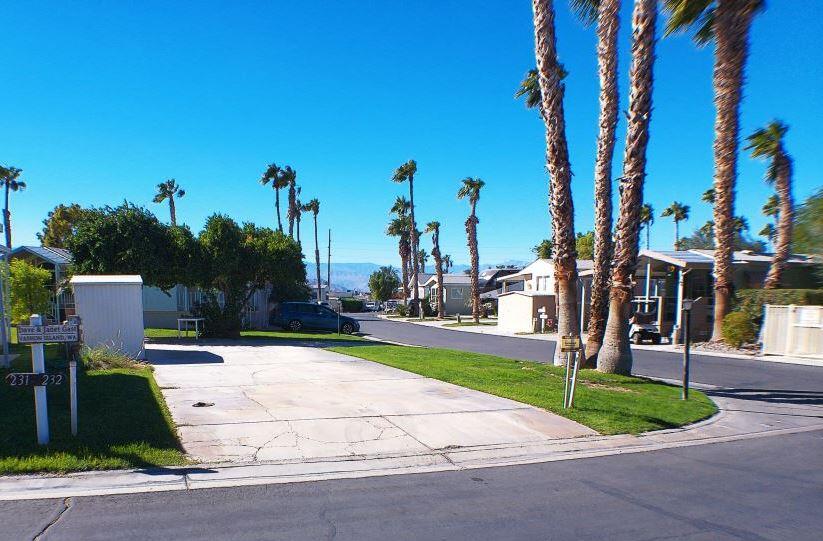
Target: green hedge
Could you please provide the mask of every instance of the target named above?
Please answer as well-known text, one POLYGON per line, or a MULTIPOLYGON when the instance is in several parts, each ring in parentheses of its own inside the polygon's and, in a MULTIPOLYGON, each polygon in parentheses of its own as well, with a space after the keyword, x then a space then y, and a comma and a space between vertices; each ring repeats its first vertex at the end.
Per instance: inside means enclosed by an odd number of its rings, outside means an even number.
POLYGON ((365 306, 363 301, 359 299, 353 298, 341 298, 342 311, 347 312, 362 312, 365 306))
POLYGON ((736 311, 744 312, 759 328, 763 315, 763 308, 764 304, 779 305, 823 305, 823 289, 747 289, 738 291, 736 297, 736 311))

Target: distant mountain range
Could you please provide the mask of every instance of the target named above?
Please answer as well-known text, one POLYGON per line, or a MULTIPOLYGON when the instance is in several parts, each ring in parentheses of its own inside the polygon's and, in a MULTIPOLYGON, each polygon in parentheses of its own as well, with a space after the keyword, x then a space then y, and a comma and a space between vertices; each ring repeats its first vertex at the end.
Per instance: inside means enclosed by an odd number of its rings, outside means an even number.
MULTIPOLYGON (((368 277, 382 266, 374 263, 331 263, 331 275, 332 289, 368 290, 368 277)), ((310 283, 315 283, 316 264, 307 261, 307 276, 310 283)), ((461 273, 469 269, 469 265, 456 264, 451 269, 451 273, 461 273)), ((321 283, 326 283, 327 275, 327 264, 320 263, 321 283)), ((507 261, 500 264, 520 266, 525 266, 529 262, 517 261, 507 261)), ((431 263, 426 266, 426 272, 434 273, 434 267, 431 263)), ((481 264, 481 270, 498 264, 481 264)))

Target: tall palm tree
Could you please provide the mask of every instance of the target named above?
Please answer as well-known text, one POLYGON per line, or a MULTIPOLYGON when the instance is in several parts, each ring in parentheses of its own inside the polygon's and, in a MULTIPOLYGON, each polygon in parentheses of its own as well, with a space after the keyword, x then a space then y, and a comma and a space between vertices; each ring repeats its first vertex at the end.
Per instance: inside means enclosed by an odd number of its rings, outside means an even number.
POLYGON ((654 207, 650 204, 646 203, 641 207, 640 214, 640 227, 645 230, 646 242, 646 249, 650 250, 650 231, 651 227, 654 223, 654 207))
POLYGON ((320 255, 318 236, 318 229, 317 218, 320 208, 320 203, 318 199, 314 198, 302 207, 304 211, 313 213, 314 223, 315 251, 316 274, 317 292, 317 301, 319 304, 322 300, 321 289, 320 255))
POLYGON ((409 219, 407 216, 393 218, 389 223, 387 229, 387 234, 398 238, 398 251, 401 261, 401 276, 404 299, 408 299, 410 295, 409 284, 409 262, 410 256, 409 229, 408 225, 409 219))
MULTIPOLYGON (((571 187, 571 173, 565 128, 565 118, 563 104, 565 88, 562 82, 565 72, 558 60, 556 46, 554 0, 532 0, 535 44, 535 54, 545 130, 547 168, 550 176, 550 206, 552 221, 554 271, 558 303, 558 333, 562 335, 578 335, 577 297, 576 241, 574 229, 574 210, 571 187)), ((561 352, 556 347, 554 363, 562 364, 563 360, 561 352)))
POLYGON ((715 284, 714 317, 712 341, 722 341, 722 321, 730 310, 733 281, 732 261, 735 238, 733 228, 735 190, 739 144, 740 104, 742 100, 745 67, 749 50, 749 35, 753 17, 766 6, 764 0, 663 0, 670 15, 666 28, 666 34, 685 31, 690 28, 695 29, 695 40, 699 47, 713 42, 715 46, 713 82, 716 112, 714 150, 714 187, 716 191, 713 216, 715 223, 714 280, 715 284))
POLYGON ((153 203, 161 203, 166 200, 169 202, 171 226, 177 226, 176 215, 175 197, 182 198, 186 193, 184 189, 177 184, 175 179, 169 179, 164 182, 157 185, 157 193, 153 199, 153 203))
POLYGON ((644 182, 646 171, 646 150, 648 145, 652 103, 655 27, 657 15, 657 0, 635 0, 632 24, 633 32, 631 51, 630 86, 628 117, 619 212, 615 233, 615 251, 608 321, 604 341, 598 356, 598 370, 608 373, 631 374, 632 357, 629 345, 629 319, 633 287, 632 278, 637 263, 639 234, 644 182))
POLYGON ((284 170, 275 164, 273 163, 268 165, 266 170, 260 178, 260 183, 263 185, 271 184, 275 191, 276 197, 276 212, 278 227, 278 231, 283 232, 280 208, 280 200, 279 193, 280 189, 287 187, 287 183, 282 174, 284 170))
POLYGON ((421 248, 418 252, 418 256, 420 268, 422 273, 426 274, 426 265, 429 259, 429 255, 426 250, 421 248))
POLYGON ((608 296, 612 254, 612 166, 618 117, 618 83, 617 68, 618 51, 617 42, 619 23, 620 0, 571 0, 571 5, 585 25, 597 24, 597 50, 600 91, 599 98, 599 130, 597 142, 597 156, 594 175, 595 226, 594 231, 594 256, 587 344, 586 349, 587 365, 595 366, 597 354, 602 343, 608 312, 608 296))
MULTIPOLYGON (((419 238, 415 216, 414 191, 414 180, 417 170, 417 166, 415 160, 410 160, 397 168, 392 177, 392 181, 398 183, 408 182, 409 186, 409 202, 410 234, 411 254, 417 254, 419 247, 419 238)), ((418 310, 418 314, 422 314, 422 300, 419 299, 419 262, 417 257, 411 257, 412 269, 412 301, 418 310)))
POLYGON ((302 217, 303 209, 304 205, 302 203, 300 199, 302 188, 298 186, 295 191, 296 191, 295 198, 294 202, 295 214, 294 218, 296 223, 296 237, 298 245, 302 248, 301 238, 300 233, 300 228, 302 217))
POLYGON ((287 165, 283 169, 281 174, 285 183, 288 188, 288 205, 287 209, 288 229, 288 233, 290 237, 294 238, 294 228, 295 222, 299 213, 299 208, 297 205, 297 194, 298 194, 296 182, 297 173, 292 167, 287 165))
POLYGON ((788 126, 779 121, 773 121, 765 127, 757 130, 747 138, 748 142, 746 149, 751 151, 752 158, 764 158, 770 161, 767 171, 766 179, 769 184, 774 186, 778 196, 779 204, 777 223, 777 235, 772 263, 764 284, 764 288, 769 289, 779 288, 786 262, 790 256, 794 209, 793 208, 792 185, 793 164, 791 158, 785 149, 784 139, 788 126))
POLYGON ((475 322, 479 324, 480 314, 479 267, 479 258, 477 238, 477 225, 479 221, 476 215, 476 207, 480 197, 480 190, 484 187, 485 182, 478 178, 468 177, 463 180, 460 188, 457 193, 458 199, 468 198, 470 205, 470 214, 465 223, 468 245, 470 253, 471 267, 470 274, 472 305, 472 315, 475 322))
POLYGON ((661 213, 661 217, 669 217, 673 218, 675 226, 675 236, 674 249, 678 251, 680 242, 679 229, 679 222, 688 220, 690 212, 690 207, 679 202, 675 201, 661 213))
POLYGON ((443 271, 444 259, 441 255, 439 243, 440 225, 439 221, 431 221, 426 225, 425 233, 431 233, 433 246, 431 252, 435 265, 435 271, 438 285, 437 308, 437 317, 442 319, 445 316, 444 301, 443 297, 445 290, 443 282, 443 271))
POLYGON ((396 218, 390 222, 388 233, 389 235, 398 237, 398 250, 401 261, 401 273, 403 284, 404 299, 410 299, 410 294, 409 284, 411 272, 411 256, 412 252, 411 243, 411 234, 410 219, 408 215, 410 208, 410 203, 404 196, 398 196, 391 208, 391 213, 395 214, 396 218))
POLYGON ((4 188, 5 194, 3 214, 3 222, 5 234, 5 243, 9 254, 12 244, 10 210, 9 211, 10 192, 24 191, 28 185, 23 181, 19 180, 22 170, 18 168, 0 166, 0 183, 4 188))

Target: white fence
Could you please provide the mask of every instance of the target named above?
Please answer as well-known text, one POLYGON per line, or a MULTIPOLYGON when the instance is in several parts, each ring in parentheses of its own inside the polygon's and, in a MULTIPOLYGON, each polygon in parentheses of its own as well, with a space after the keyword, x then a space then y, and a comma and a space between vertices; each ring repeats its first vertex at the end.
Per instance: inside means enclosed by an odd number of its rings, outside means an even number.
POLYGON ((782 355, 789 356, 823 358, 823 306, 801 306, 791 305, 787 306, 765 305, 764 318, 761 334, 762 353, 768 355, 782 355))

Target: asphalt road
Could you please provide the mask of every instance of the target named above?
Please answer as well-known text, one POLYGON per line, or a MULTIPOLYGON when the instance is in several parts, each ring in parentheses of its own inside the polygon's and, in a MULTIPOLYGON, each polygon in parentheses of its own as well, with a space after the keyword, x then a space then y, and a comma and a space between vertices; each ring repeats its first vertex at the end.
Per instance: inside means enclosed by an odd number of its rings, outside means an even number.
MULTIPOLYGON (((411 344, 455 349, 497 355, 506 357, 547 363, 554 355, 554 342, 524 338, 506 337, 441 329, 404 322, 381 319, 371 314, 349 314, 360 321, 361 332, 378 338, 411 344)), ((711 356, 691 355, 691 381, 742 390, 823 392, 823 368, 711 356)), ((657 378, 680 379, 682 370, 682 354, 644 350, 633 350, 633 373, 657 378)))
POLYGON ((42 540, 90 541, 147 540, 358 540, 493 540, 600 539, 637 541, 655 539, 702 540, 820 540, 823 523, 823 431, 793 435, 635 454, 519 466, 424 474, 262 486, 39 501, 0 502, 0 540, 32 540, 43 530, 42 540))

